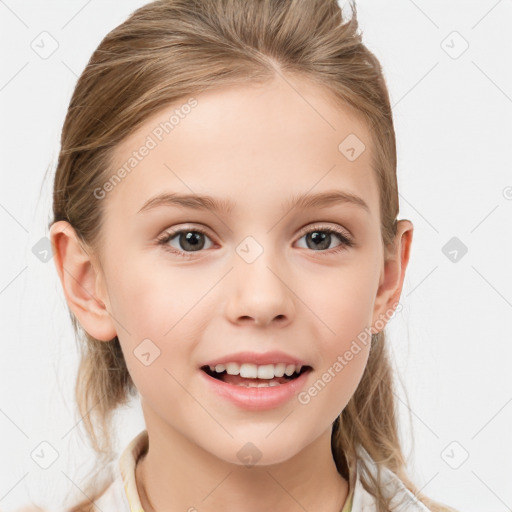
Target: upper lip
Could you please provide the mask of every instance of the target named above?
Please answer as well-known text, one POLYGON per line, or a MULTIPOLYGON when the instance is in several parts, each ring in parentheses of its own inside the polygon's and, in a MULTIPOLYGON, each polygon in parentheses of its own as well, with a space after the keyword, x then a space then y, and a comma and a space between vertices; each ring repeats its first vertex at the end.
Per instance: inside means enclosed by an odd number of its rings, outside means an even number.
POLYGON ((215 366, 218 364, 225 364, 231 362, 235 362, 240 364, 249 363, 257 365, 276 364, 280 363, 293 364, 300 366, 309 366, 305 361, 280 351, 272 351, 263 353, 259 353, 247 351, 242 351, 219 357, 203 364, 202 366, 215 366))

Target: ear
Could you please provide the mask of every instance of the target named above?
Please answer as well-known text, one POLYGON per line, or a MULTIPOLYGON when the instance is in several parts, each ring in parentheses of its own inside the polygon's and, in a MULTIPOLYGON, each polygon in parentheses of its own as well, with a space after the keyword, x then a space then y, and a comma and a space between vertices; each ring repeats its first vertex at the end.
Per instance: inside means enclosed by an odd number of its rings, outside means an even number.
POLYGON ((103 273, 98 270, 99 264, 94 263, 94 258, 89 255, 71 224, 65 221, 57 221, 50 227, 50 235, 56 268, 60 279, 67 303, 81 325, 90 336, 102 341, 110 341, 116 336, 115 326, 111 315, 107 309, 108 296, 105 290, 103 273))
POLYGON ((386 256, 383 269, 381 273, 379 285, 375 302, 372 323, 372 333, 376 334, 383 329, 398 305, 402 290, 406 270, 409 260, 413 234, 413 224, 408 220, 401 220, 397 222, 397 232, 392 246, 386 248, 386 256))

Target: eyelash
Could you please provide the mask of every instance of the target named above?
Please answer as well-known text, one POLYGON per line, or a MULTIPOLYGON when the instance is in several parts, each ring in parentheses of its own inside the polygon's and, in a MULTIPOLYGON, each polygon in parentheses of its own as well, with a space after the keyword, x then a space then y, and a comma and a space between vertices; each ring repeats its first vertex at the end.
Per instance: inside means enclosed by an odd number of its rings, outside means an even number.
MULTIPOLYGON (((316 251, 322 255, 326 253, 329 254, 335 254, 354 246, 355 246, 355 242, 339 229, 320 225, 315 225, 304 231, 302 231, 299 239, 308 234, 314 232, 322 232, 337 235, 341 243, 336 247, 330 250, 316 251)), ((200 251, 193 251, 191 252, 179 251, 166 244, 177 235, 183 233, 194 232, 200 233, 210 238, 206 230, 198 227, 186 228, 164 233, 162 236, 157 239, 157 243, 165 249, 175 255, 188 259, 193 258, 195 252, 202 252, 200 251)))

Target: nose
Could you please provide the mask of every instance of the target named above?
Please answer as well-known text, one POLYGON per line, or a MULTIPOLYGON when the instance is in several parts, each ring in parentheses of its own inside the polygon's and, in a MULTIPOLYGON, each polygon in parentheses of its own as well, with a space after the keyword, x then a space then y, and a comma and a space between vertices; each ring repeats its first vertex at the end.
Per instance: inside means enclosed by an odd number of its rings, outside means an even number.
POLYGON ((240 258, 235 262, 235 267, 227 279, 225 291, 228 298, 226 305, 226 314, 229 320, 234 323, 252 323, 257 326, 264 327, 269 326, 273 321, 282 328, 293 320, 294 312, 294 294, 286 274, 282 269, 282 266, 276 265, 276 257, 272 258, 265 250, 253 263, 248 263, 240 258))

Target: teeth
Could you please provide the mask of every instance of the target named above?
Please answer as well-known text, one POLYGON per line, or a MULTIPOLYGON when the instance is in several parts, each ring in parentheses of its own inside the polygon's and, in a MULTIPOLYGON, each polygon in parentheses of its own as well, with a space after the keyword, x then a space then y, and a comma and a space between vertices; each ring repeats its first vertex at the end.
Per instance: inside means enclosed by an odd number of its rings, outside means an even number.
POLYGON ((228 374, 233 375, 238 375, 239 373, 239 365, 236 363, 227 363, 226 366, 226 370, 228 374))
POLYGON ((295 369, 295 365, 291 365, 291 364, 286 366, 285 373, 287 376, 291 376, 294 373, 295 369))
MULTIPOLYGON (((223 364, 218 364, 215 366, 209 366, 210 370, 219 373, 225 371, 230 375, 239 375, 244 378, 256 378, 270 380, 276 377, 291 376, 295 373, 300 373, 303 365, 298 365, 282 363, 275 364, 259 365, 248 363, 239 364, 235 362, 230 362, 223 364)), ((266 386, 266 383, 262 383, 258 386, 266 386)))
POLYGON ((277 377, 283 377, 285 371, 286 365, 285 363, 280 363, 276 365, 275 364, 274 372, 274 376, 277 377))
POLYGON ((240 367, 239 372, 240 376, 246 378, 257 378, 258 371, 258 367, 256 365, 252 364, 242 364, 240 367))
POLYGON ((274 378, 274 365, 272 364, 267 365, 258 366, 257 369, 257 377, 260 379, 270 379, 274 378))
POLYGON ((278 386, 281 384, 276 381, 271 381, 267 383, 258 383, 258 384, 253 382, 243 383, 237 384, 237 386, 244 387, 251 387, 249 388, 256 387, 271 387, 278 386))

